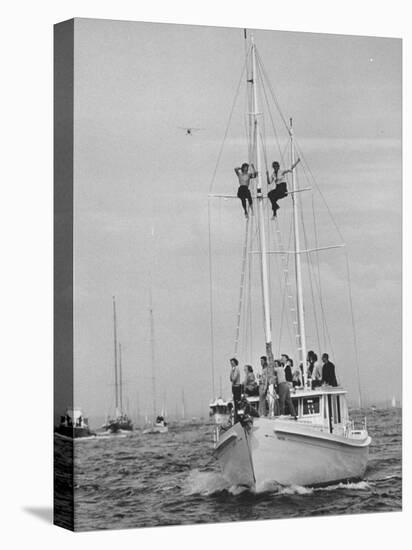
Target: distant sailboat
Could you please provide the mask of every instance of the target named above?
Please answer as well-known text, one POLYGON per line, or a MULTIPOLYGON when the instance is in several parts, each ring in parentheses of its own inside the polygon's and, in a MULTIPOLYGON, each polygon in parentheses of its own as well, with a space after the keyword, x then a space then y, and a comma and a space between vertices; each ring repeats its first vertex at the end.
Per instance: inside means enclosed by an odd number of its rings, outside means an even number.
POLYGON ((123 409, 123 385, 122 362, 122 347, 117 338, 117 317, 115 297, 113 295, 113 316, 114 338, 114 363, 115 385, 115 413, 114 417, 108 419, 104 425, 103 428, 112 433, 115 433, 123 431, 133 431, 133 423, 123 409))
POLYGON ((393 394, 392 398, 391 403, 392 408, 396 408, 397 405, 395 396, 393 394))
POLYGON ((153 425, 149 428, 144 429, 142 434, 168 433, 168 428, 164 411, 159 415, 157 414, 156 393, 156 381, 155 346, 154 327, 153 304, 152 293, 150 289, 150 333, 151 353, 152 375, 152 401, 153 425))

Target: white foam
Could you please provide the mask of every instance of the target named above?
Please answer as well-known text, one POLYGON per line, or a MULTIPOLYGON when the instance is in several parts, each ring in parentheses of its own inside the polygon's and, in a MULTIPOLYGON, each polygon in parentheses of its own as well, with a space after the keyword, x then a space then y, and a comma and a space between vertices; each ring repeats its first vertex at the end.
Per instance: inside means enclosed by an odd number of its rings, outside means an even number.
POLYGON ((229 484, 222 475, 214 472, 202 472, 197 469, 195 469, 190 472, 188 477, 185 481, 183 489, 184 493, 188 495, 193 495, 198 494, 207 496, 225 490, 230 490, 231 488, 229 484))

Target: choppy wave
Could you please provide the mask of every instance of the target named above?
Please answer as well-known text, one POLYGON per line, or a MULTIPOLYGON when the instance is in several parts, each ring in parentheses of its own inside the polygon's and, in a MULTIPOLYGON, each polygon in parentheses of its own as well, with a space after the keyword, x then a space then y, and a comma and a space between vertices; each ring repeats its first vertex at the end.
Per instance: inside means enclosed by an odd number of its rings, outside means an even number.
POLYGON ((295 486, 284 487, 273 483, 252 491, 244 487, 231 487, 221 474, 218 464, 212 456, 212 427, 207 425, 171 429, 168 433, 155 437, 136 432, 127 437, 96 438, 74 445, 75 477, 70 479, 70 465, 64 462, 65 440, 56 442, 57 485, 61 493, 57 505, 67 508, 73 486, 75 498, 75 528, 81 530, 103 529, 263 519, 400 510, 402 504, 401 415, 399 410, 372 413, 367 421, 373 441, 370 450, 370 459, 365 479, 358 482, 341 483, 319 488, 295 486))

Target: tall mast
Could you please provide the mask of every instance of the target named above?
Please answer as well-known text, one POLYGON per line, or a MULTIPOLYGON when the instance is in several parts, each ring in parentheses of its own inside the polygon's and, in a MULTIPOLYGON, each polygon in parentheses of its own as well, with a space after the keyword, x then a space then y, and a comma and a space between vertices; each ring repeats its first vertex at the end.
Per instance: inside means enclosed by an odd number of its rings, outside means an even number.
POLYGON ((122 370, 122 347, 120 342, 119 344, 119 389, 120 413, 123 414, 123 389, 122 370))
POLYGON ((151 353, 152 375, 153 413, 153 419, 155 420, 157 415, 156 396, 156 389, 155 366, 155 355, 154 332, 153 306, 152 291, 150 287, 150 331, 151 353))
POLYGON ((273 361, 271 327, 269 290, 267 256, 265 227, 263 205, 262 182, 261 145, 259 117, 262 115, 259 113, 258 92, 257 88, 258 84, 258 80, 256 66, 256 48, 253 36, 251 37, 252 49, 252 79, 253 98, 252 113, 253 129, 252 133, 256 151, 256 164, 255 168, 258 174, 256 179, 257 195, 257 214, 260 238, 261 258, 261 270, 263 294, 264 324, 265 331, 266 351, 269 362, 273 361))
POLYGON ((118 415, 119 402, 118 401, 118 374, 117 351, 117 326, 116 309, 116 305, 115 296, 113 296, 113 312, 114 334, 114 359, 115 381, 115 407, 116 415, 118 415))
POLYGON ((294 146, 294 137, 293 132, 292 119, 290 119, 290 127, 289 131, 290 135, 290 148, 292 172, 292 186, 293 220, 294 226, 295 268, 297 295, 298 327, 298 344, 300 355, 300 359, 303 366, 303 383, 306 384, 307 377, 306 352, 306 340, 304 314, 302 280, 301 266, 300 242, 298 212, 298 193, 295 193, 296 189, 294 146))
POLYGON ((184 420, 186 415, 185 406, 185 400, 184 389, 182 389, 182 417, 184 420))

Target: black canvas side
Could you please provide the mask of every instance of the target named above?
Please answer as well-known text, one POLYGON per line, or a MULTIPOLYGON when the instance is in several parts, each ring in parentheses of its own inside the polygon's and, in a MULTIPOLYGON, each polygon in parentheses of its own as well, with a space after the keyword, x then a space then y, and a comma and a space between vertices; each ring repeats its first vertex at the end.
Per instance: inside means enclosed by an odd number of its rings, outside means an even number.
MULTIPOLYGON (((73 404, 73 143, 74 35, 74 19, 54 25, 54 32, 54 427, 67 408, 73 404)), ((54 437, 54 524, 74 531, 73 458, 74 445, 72 440, 65 440, 54 437)))

